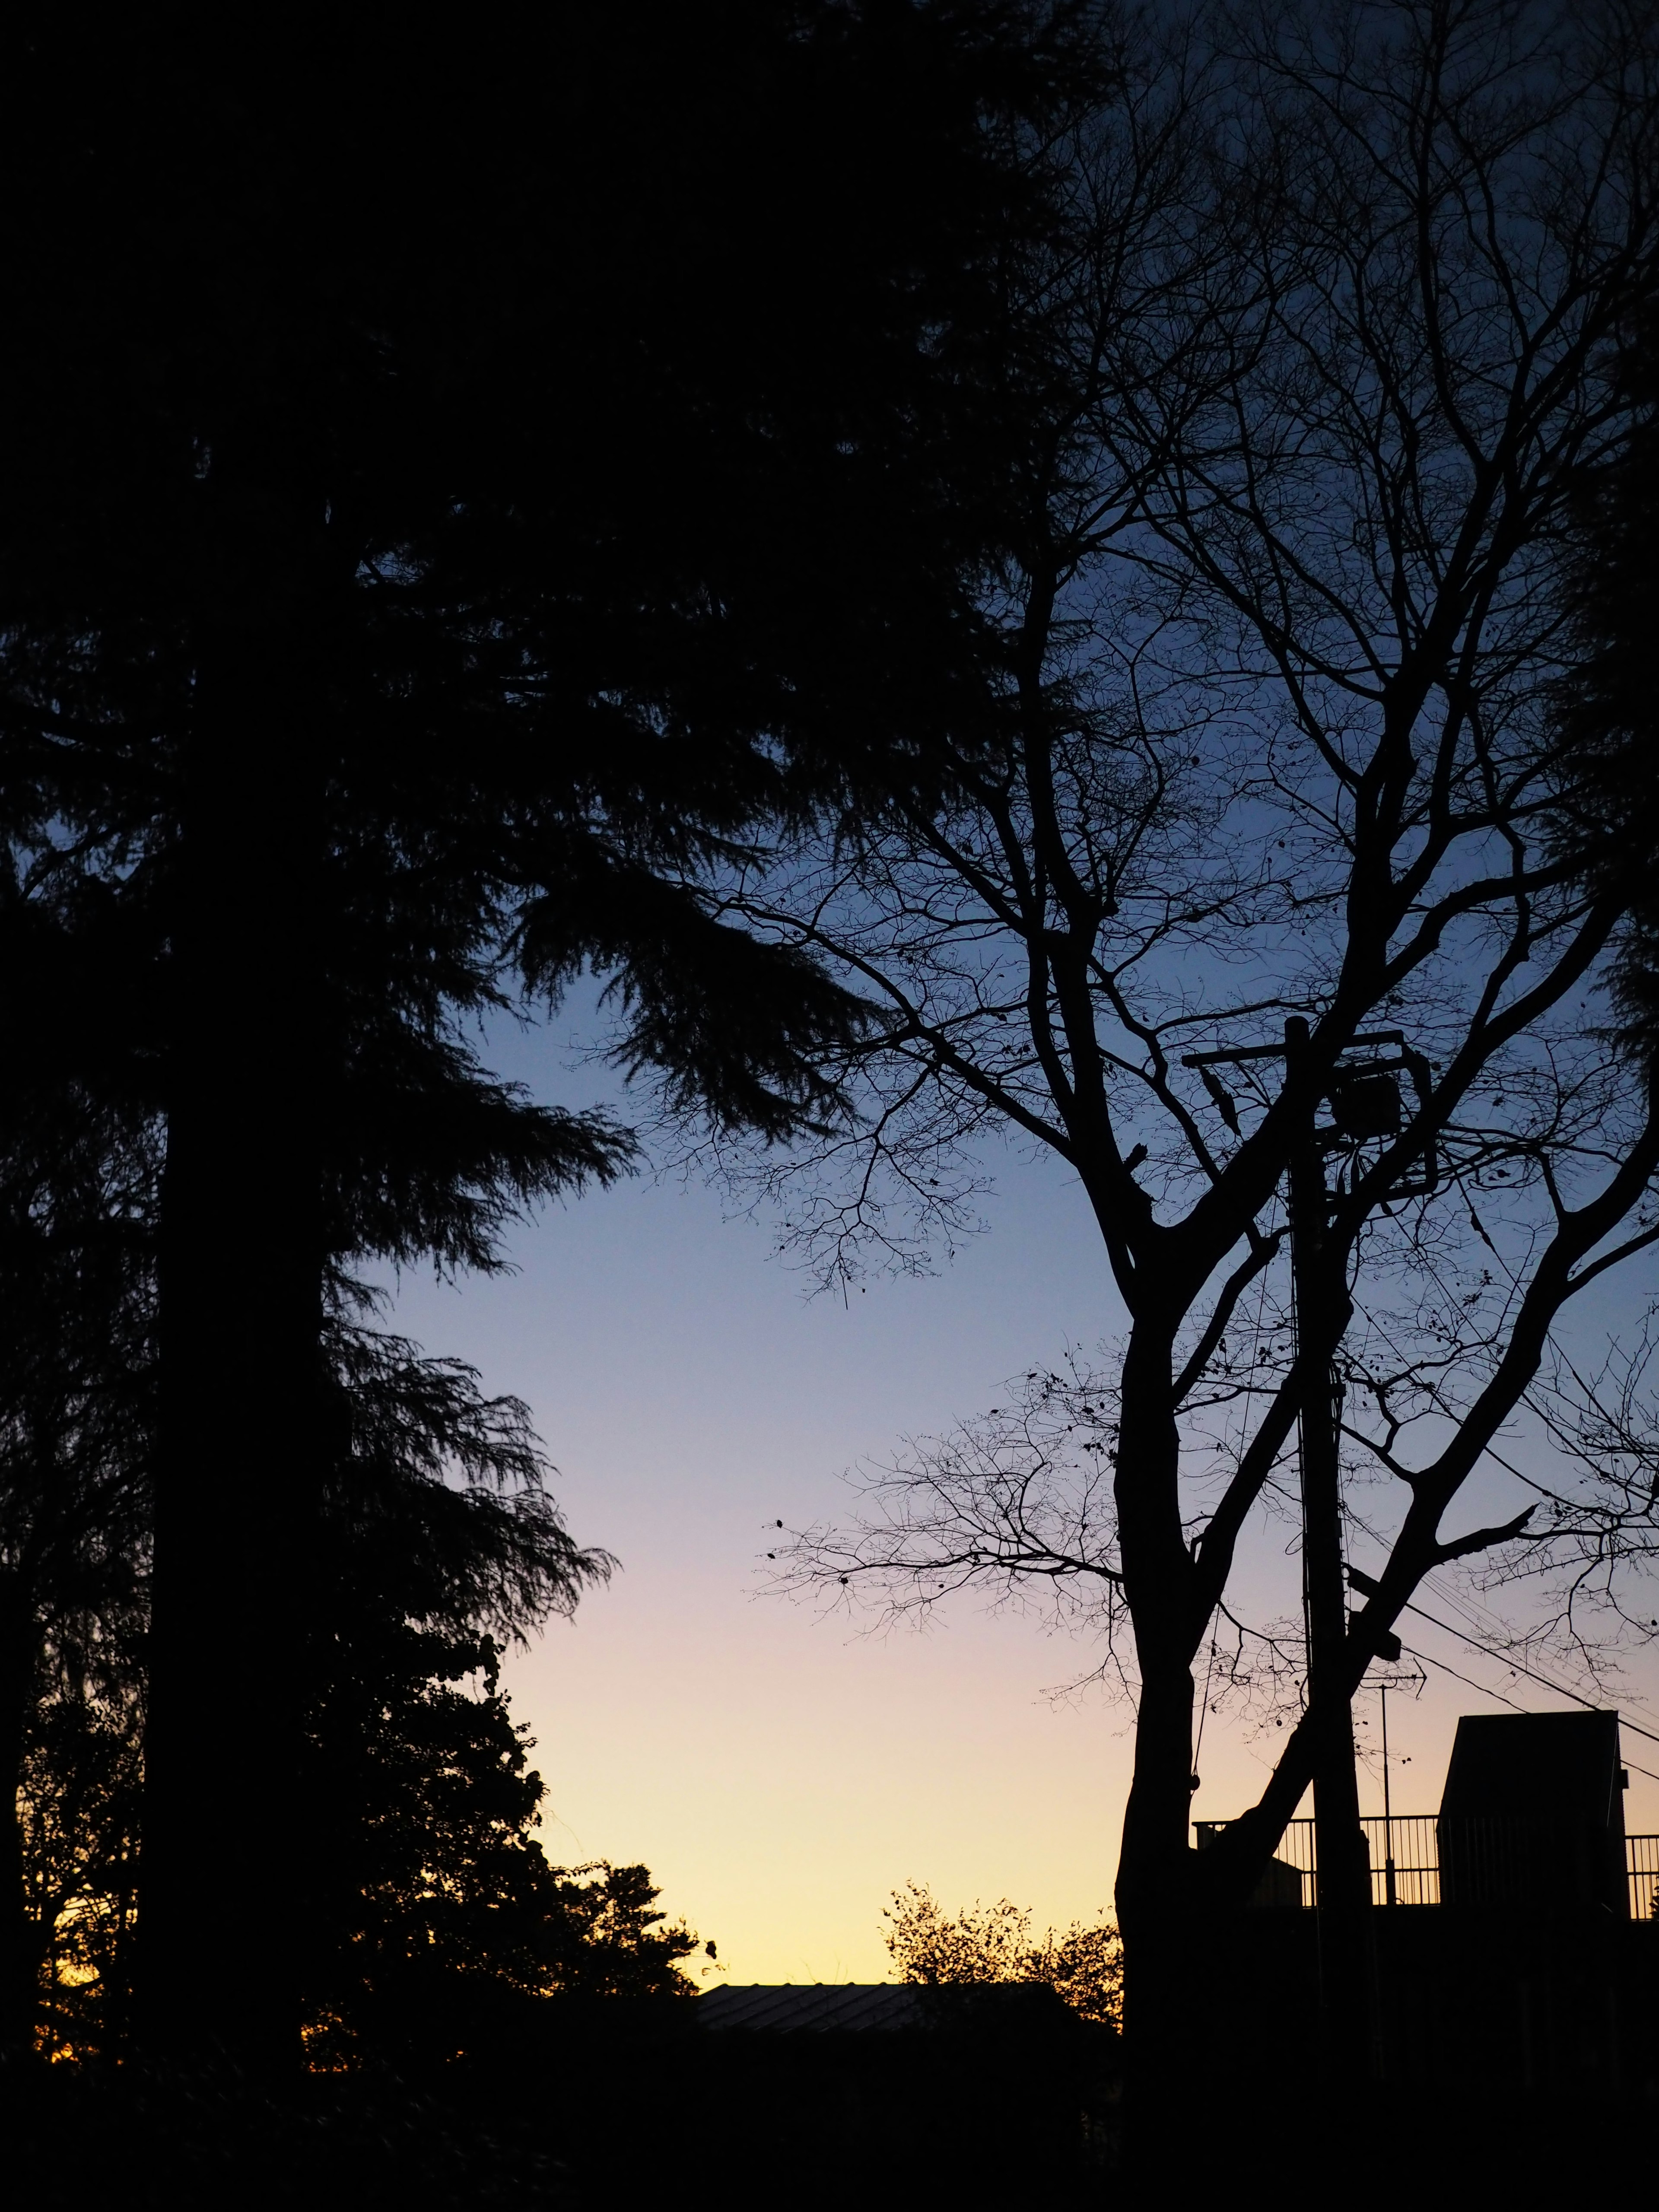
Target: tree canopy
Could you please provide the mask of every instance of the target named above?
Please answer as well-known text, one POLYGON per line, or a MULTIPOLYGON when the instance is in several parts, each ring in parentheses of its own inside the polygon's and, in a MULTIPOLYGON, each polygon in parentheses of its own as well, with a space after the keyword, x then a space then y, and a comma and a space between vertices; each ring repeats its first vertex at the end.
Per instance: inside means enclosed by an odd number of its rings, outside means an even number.
POLYGON ((863 1018, 856 998, 810 952, 753 931, 723 903, 717 878, 755 840, 830 802, 869 749, 923 774, 927 732, 985 636, 974 589, 1004 526, 1006 469, 980 361, 1003 236, 1047 219, 1021 132, 1060 105, 1084 54, 1060 12, 981 4, 661 6, 641 1, 578 21, 514 7, 456 35, 382 8, 237 26, 194 7, 106 26, 31 15, 8 33, 5 172, 21 233, 0 367, 2 811, 26 894, 107 910, 124 945, 121 1018, 95 1048, 128 1098, 164 1122, 145 1784, 145 2014, 157 2045, 228 2039, 270 2057, 291 2039, 287 1941, 234 1955, 234 1880, 204 1840, 223 1815, 200 1746, 251 1730, 266 1765, 261 1816, 240 1824, 278 1917, 301 1741, 292 1646, 332 1459, 321 1339, 351 1265, 369 1259, 488 1266, 504 1211, 625 1170, 628 1133, 494 1085, 466 1042, 465 1020, 524 991, 547 999, 586 966, 611 979, 621 1056, 717 1127, 781 1139, 834 1109, 827 1065, 863 1018), (227 1194, 254 1262, 223 1295, 227 1194))
POLYGON ((1160 1997, 1176 2050, 1192 1929, 1243 1901, 1423 1577, 1459 1562, 1579 1561, 1555 1540, 1607 1504, 1646 1511, 1606 1460, 1558 1473, 1504 1440, 1547 1424, 1573 1302, 1652 1248, 1659 1139, 1645 1073, 1608 1034, 1629 879, 1586 869, 1562 840, 1576 760, 1557 689, 1576 654, 1573 568, 1587 488, 1621 459, 1641 411, 1623 368, 1654 282, 1654 46, 1645 13, 1393 2, 1376 9, 1206 8, 1139 19, 1123 43, 1121 84, 1066 137, 1066 247, 1010 258, 1008 319, 1049 366, 1041 408, 1010 404, 1028 439, 1023 527, 983 604, 1001 639, 993 680, 946 741, 951 774, 935 805, 902 792, 804 867, 750 872, 732 892, 759 925, 824 959, 878 1010, 836 1068, 860 1111, 822 1142, 739 1170, 785 1200, 787 1243, 831 1276, 878 1260, 910 1267, 974 1224, 983 1139, 1036 1147, 1069 1174, 1109 1260, 1128 1328, 1103 1358, 1017 1383, 1000 1409, 875 1471, 857 1524, 799 1532, 793 1573, 836 1602, 930 1603, 964 1585, 1042 1593, 1098 1629, 1137 1708, 1136 1759, 1117 1883, 1131 1989, 1160 1997), (1302 1509, 1286 1461, 1335 1389, 1346 1475, 1331 1499, 1336 1629, 1330 1671, 1307 1694, 1298 1590, 1277 1620, 1239 1608, 1236 1571, 1248 1530, 1302 1509), (1238 1649, 1237 1686, 1285 1689, 1278 1758, 1259 1802, 1202 1855, 1188 1850, 1197 1656, 1212 1640, 1238 1649), (1316 1271, 1292 1285, 1287 1181, 1312 1158, 1301 1202, 1316 1271))
POLYGON ((884 1914, 884 1941, 902 1979, 931 1986, 970 1986, 1007 1982, 1047 1984, 1085 2021, 1115 2028, 1121 2023, 1121 1945, 1115 1925, 1105 1916, 1091 1925, 1075 1921, 1063 1932, 1050 1929, 1034 1939, 1030 1912, 1006 1899, 946 1914, 926 1886, 911 1881, 896 1892, 884 1914))

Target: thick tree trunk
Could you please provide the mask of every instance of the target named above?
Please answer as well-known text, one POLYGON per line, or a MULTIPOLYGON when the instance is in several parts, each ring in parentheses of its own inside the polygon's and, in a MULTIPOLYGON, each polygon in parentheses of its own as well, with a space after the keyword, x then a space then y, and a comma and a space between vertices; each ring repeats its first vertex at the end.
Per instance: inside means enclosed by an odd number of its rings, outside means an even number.
POLYGON ((1133 1334, 1124 1363, 1117 1496, 1127 1595, 1134 1626, 1140 1687, 1136 1721, 1134 1771, 1124 1821, 1115 1895, 1125 1951, 1125 2035, 1139 2104, 1176 2074, 1181 2051, 1190 2044, 1201 2001, 1194 1918, 1195 1898, 1188 1842, 1194 1693, 1191 1660, 1202 1626, 1191 1623, 1194 1577, 1179 1519, 1179 1437, 1173 1413, 1170 1346, 1168 1335, 1141 1324, 1133 1334))
POLYGON ((1189 1771, 1194 1686, 1189 1668, 1172 1663, 1151 1674, 1143 1663, 1133 1776, 1125 1815, 1115 1896, 1126 1957, 1126 2033, 1139 2048, 1150 2053, 1164 2049, 1170 2033, 1188 2030, 1188 1990, 1169 1986, 1152 1962, 1171 1963, 1182 1955, 1182 1943, 1170 1942, 1171 1930, 1184 1930, 1195 1902, 1188 1867, 1189 1771))
POLYGON ((145 2048, 177 2057, 224 2054, 252 2067, 291 2063, 299 2045, 291 1918, 307 1530, 320 1474, 321 1162, 319 1122, 315 917, 321 814, 293 637, 248 627, 201 660, 172 954, 176 980, 161 1244, 161 1401, 140 1909, 140 2035, 145 2048))

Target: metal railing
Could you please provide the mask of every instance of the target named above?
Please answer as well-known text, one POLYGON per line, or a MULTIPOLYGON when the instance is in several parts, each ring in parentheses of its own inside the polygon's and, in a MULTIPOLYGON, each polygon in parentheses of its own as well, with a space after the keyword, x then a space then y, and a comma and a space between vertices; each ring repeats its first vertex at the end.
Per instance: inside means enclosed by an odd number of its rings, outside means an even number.
MULTIPOLYGON (((1398 1815, 1386 1821, 1381 1815, 1361 1820, 1370 1855, 1373 1905, 1437 1905, 1443 1902, 1437 1815, 1398 1815)), ((1315 1823, 1310 1819, 1289 1822, 1276 1852, 1273 1867, 1257 1893, 1262 1904, 1294 1903, 1289 1881, 1293 1875, 1300 1888, 1300 1905, 1311 1909, 1316 1901, 1315 1823)), ((1631 1917, 1643 1921, 1659 1917, 1659 1835, 1626 1835, 1625 1846, 1631 1917)), ((1493 1856, 1501 1863, 1509 1823, 1479 1824, 1493 1856)), ((1218 1821, 1194 1824, 1200 1849, 1229 1824, 1218 1821)))
POLYGON ((1633 1919, 1659 1919, 1659 1835, 1626 1836, 1627 1875, 1631 1887, 1631 1912, 1633 1919))
POLYGON ((1436 1905, 1441 1901, 1437 1819, 1431 1816, 1396 1816, 1388 1820, 1370 1817, 1361 1820, 1370 1854, 1373 1904, 1436 1905))

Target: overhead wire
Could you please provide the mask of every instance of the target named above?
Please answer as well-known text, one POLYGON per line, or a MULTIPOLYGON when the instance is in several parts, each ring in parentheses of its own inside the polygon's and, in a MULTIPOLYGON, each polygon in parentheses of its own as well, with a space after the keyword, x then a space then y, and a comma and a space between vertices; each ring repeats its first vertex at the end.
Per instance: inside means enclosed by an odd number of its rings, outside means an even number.
MULTIPOLYGON (((1488 1656, 1492 1657, 1537 1681, 1541 1685, 1591 1711, 1601 1710, 1593 1701, 1512 1659, 1508 1654, 1492 1649, 1475 1637, 1470 1636, 1425 1613, 1420 1607, 1411 1605, 1407 1608, 1441 1629, 1488 1656)), ((1440 1600, 1477 1627, 1482 1625, 1477 1614, 1484 1613, 1500 1630, 1504 1625, 1486 1607, 1474 1606, 1471 1601, 1448 1589, 1437 1577, 1425 1577, 1431 1582, 1437 1595, 1440 1600)), ((1659 1734, 1628 1717, 1625 1711, 1620 1709, 1620 1727, 1659 1744, 1659 1734)), ((1509 1474, 1528 1484, 1528 1487, 1536 1487, 1501 1455, 1487 1446, 1485 1452, 1509 1474)), ((1375 1316, 1367 1316, 1372 1325, 1400 1358, 1405 1356, 1388 1329, 1376 1321, 1375 1316)), ((1643 1711, 1647 1717, 1659 1718, 1646 1711, 1645 1700, 1635 1700, 1638 1710, 1643 1711)), ((1646 1770, 1638 1768, 1635 1770, 1645 1773, 1646 1770)), ((1476 1688, 1481 1687, 1479 1684, 1470 1684, 1476 1688)), ((1456 1679, 1468 1680, 1461 1675, 1456 1679)))
MULTIPOLYGON (((1443 1607, 1450 1610, 1477 1632, 1471 1641, 1479 1646, 1484 1635, 1492 1656, 1501 1658, 1506 1665, 1511 1663, 1502 1640, 1510 1633, 1509 1624, 1471 1596, 1457 1592, 1439 1577, 1432 1573, 1425 1576, 1420 1588, 1427 1589, 1443 1607)), ((1639 1697, 1621 1690, 1620 1702, 1621 1717, 1634 1712, 1640 1718, 1625 1722, 1634 1732, 1648 1734, 1659 1743, 1659 1716, 1639 1697)), ((1581 1694, 1547 1677, 1537 1675, 1537 1679, 1569 1698, 1581 1694)))
MULTIPOLYGON (((1483 1695, 1488 1697, 1517 1712, 1525 1712, 1526 1709, 1503 1693, 1462 1674, 1443 1660, 1420 1652, 1413 1647, 1404 1645, 1402 1641, 1401 1650, 1422 1663, 1443 1672, 1483 1695)), ((1659 1781, 1659 1776, 1626 1758, 1623 1763, 1649 1780, 1659 1781)))
MULTIPOLYGON (((1588 1711, 1603 1711, 1594 1701, 1516 1660, 1508 1653, 1493 1650, 1489 1644, 1428 1613, 1420 1607, 1408 1602, 1406 1608, 1439 1630, 1486 1656, 1509 1667, 1513 1674, 1519 1674, 1588 1711)), ((1443 1661, 1402 1645, 1403 1649, 1421 1663, 1435 1667, 1480 1693, 1517 1711, 1526 1711, 1516 1701, 1462 1674, 1443 1661)), ((1484 1607, 1473 1607, 1456 1595, 1435 1582, 1435 1594, 1453 1610, 1478 1627, 1483 1625, 1479 1615, 1485 1614, 1501 1628, 1502 1624, 1484 1607)), ((1621 1734, 1626 1731, 1659 1745, 1659 1733, 1641 1725, 1621 1710, 1618 1717, 1621 1734)), ((1249 1402, 1254 1392, 1254 1361, 1246 1384, 1241 1421, 1241 1433, 1248 1431, 1249 1402)), ((1518 1279, 1494 1245, 1491 1247, 1513 1291, 1518 1288, 1518 1279)), ((1267 1285, 1265 1270, 1259 1295, 1256 1330, 1259 1338, 1267 1285)), ((1403 1357, 1390 1332, 1371 1316, 1372 1323, 1399 1356, 1403 1357)), ((1500 1454, 1489 1449, 1487 1454, 1510 1474, 1519 1477, 1519 1470, 1513 1468, 1500 1454)), ((1659 1781, 1659 1776, 1626 1758, 1625 1763, 1648 1779, 1659 1781)), ((1443 1292, 1447 1289, 1431 1262, 1428 1270, 1443 1292)), ((1201 1709, 1197 1741, 1201 1744, 1204 1716, 1201 1709)), ((1207 1703, 1208 1679, 1206 1674, 1205 1706, 1207 1703)), ((1491 1245, 1481 1229, 1482 1238, 1491 1245)), ((1198 1750, 1194 1746, 1194 1766, 1198 1750)))
MULTIPOLYGON (((1492 1659, 1591 1711, 1605 1710, 1591 1700, 1540 1674, 1503 1651, 1496 1651, 1474 1638, 1428 1613, 1424 1609, 1409 1601, 1404 1608, 1492 1659)), ((1620 1716, 1620 1727, 1659 1745, 1659 1735, 1620 1716)))

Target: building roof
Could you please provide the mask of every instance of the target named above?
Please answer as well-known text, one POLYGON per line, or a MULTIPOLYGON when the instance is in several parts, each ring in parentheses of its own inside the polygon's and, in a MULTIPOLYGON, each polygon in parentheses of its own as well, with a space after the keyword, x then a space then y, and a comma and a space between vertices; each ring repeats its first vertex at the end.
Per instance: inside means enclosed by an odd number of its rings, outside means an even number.
POLYGON ((709 2030, 741 2030, 774 2034, 810 2033, 890 2033, 945 2026, 1007 2030, 1018 2027, 1051 2030, 1075 2026, 1074 2017, 1049 1985, 1038 1984, 988 1984, 939 1989, 913 1984, 836 1984, 726 1985, 710 1990, 699 1999, 696 2008, 697 2027, 709 2030))
POLYGON ((697 2014, 699 2027, 713 2029, 743 2028, 776 2033, 821 2032, 829 2030, 888 2032, 922 2025, 918 1999, 921 1993, 913 1984, 848 1984, 726 1985, 709 1990, 700 2000, 697 2014))
POLYGON ((1460 1717, 1440 1809, 1441 1818, 1493 1818, 1587 1820, 1596 1826, 1620 1824, 1619 1718, 1613 1711, 1468 1716, 1460 1717))

